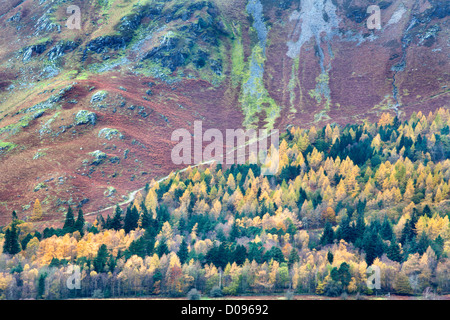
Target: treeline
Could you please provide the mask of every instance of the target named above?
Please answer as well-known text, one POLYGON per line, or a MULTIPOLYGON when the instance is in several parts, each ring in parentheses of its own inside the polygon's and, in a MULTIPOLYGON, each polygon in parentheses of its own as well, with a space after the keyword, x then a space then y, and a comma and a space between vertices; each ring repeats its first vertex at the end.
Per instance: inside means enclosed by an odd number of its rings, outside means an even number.
POLYGON ((366 283, 368 266, 378 266, 381 271, 381 287, 377 293, 420 294, 426 289, 442 294, 450 292, 449 270, 450 234, 449 216, 450 186, 449 134, 450 114, 447 109, 440 109, 426 116, 418 112, 405 122, 384 113, 379 122, 342 127, 328 125, 321 129, 290 128, 282 138, 280 146, 280 170, 274 177, 260 176, 260 168, 255 165, 242 165, 226 168, 216 164, 206 168, 191 168, 182 173, 174 172, 165 182, 149 184, 124 211, 118 206, 106 217, 98 216, 94 224, 85 223, 81 209, 76 220, 70 207, 66 214, 64 227, 60 229, 45 229, 42 235, 34 230, 30 222, 43 214, 38 202, 30 219, 19 220, 14 213, 11 223, 4 228, 3 253, 0 257, 0 295, 6 298, 66 298, 70 296, 98 296, 155 295, 184 296, 192 287, 211 295, 285 292, 288 288, 298 293, 337 295, 345 292, 372 294, 366 283), (81 289, 69 290, 66 285, 72 266, 80 266, 81 289))

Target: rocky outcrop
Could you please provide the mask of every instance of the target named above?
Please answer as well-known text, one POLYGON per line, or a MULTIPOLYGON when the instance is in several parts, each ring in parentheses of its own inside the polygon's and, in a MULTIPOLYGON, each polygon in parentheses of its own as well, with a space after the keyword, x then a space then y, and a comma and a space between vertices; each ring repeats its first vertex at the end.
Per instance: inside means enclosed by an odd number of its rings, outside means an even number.
POLYGON ((81 110, 76 114, 74 122, 75 125, 83 125, 87 124, 96 125, 97 121, 97 115, 93 112, 92 112, 85 110, 81 110))
POLYGON ((79 43, 77 42, 71 41, 67 41, 61 40, 63 41, 59 41, 56 45, 51 48, 47 54, 48 58, 49 61, 53 61, 60 57, 61 57, 68 53, 74 51, 78 46, 79 48, 79 43))
POLYGON ((97 166, 103 163, 107 158, 107 154, 99 150, 97 150, 88 154, 95 158, 94 159, 91 163, 91 165, 93 165, 97 166))
POLYGON ((48 43, 46 42, 47 43, 32 45, 27 47, 22 50, 23 54, 22 55, 22 61, 26 62, 27 61, 31 60, 32 57, 40 55, 46 51, 48 43))
POLYGON ((132 39, 132 36, 112 35, 108 35, 106 36, 102 36, 95 39, 89 42, 86 46, 86 50, 94 52, 99 54, 108 52, 110 49, 114 50, 125 49, 126 47, 132 39))
POLYGON ((109 141, 113 139, 123 139, 124 137, 122 133, 119 130, 110 128, 104 128, 99 131, 98 137, 101 138, 105 139, 109 141))

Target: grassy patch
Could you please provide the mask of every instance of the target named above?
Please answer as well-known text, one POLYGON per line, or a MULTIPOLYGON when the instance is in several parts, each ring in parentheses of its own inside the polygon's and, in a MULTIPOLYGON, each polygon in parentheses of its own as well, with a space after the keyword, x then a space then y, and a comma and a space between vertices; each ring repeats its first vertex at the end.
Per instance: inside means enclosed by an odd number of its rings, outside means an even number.
POLYGON ((244 50, 242 40, 241 27, 239 26, 233 28, 235 37, 232 42, 231 56, 232 66, 232 71, 231 76, 232 84, 235 88, 240 84, 243 78, 244 71, 245 67, 244 56, 244 50))
POLYGON ((255 122, 258 121, 257 116, 259 113, 264 112, 266 116, 265 120, 266 122, 265 128, 272 128, 276 120, 280 114, 280 108, 269 94, 265 86, 263 77, 264 73, 258 71, 262 70, 265 62, 265 57, 262 48, 257 44, 253 49, 252 55, 248 66, 245 70, 243 80, 243 87, 241 101, 245 117, 243 125, 250 128, 255 126, 255 122))
POLYGON ((9 142, 6 142, 0 141, 0 155, 3 152, 8 152, 17 147, 17 145, 13 143, 9 142))

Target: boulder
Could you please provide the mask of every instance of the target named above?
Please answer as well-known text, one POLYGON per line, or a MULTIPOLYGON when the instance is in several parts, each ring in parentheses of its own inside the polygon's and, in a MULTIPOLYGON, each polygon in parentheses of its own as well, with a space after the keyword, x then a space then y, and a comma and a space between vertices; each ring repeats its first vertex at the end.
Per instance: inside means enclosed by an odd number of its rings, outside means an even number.
POLYGON ((75 117, 75 125, 82 125, 89 124, 96 125, 97 119, 97 115, 93 112, 92 112, 85 110, 80 110, 75 117))

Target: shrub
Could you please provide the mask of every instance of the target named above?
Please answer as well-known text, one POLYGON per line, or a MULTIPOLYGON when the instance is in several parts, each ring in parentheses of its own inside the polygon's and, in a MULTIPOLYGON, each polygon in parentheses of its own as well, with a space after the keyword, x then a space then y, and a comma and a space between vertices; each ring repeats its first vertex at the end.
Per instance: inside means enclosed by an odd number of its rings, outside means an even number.
POLYGON ((187 294, 188 301, 189 300, 200 300, 201 296, 200 292, 196 289, 194 288, 190 290, 187 294))

